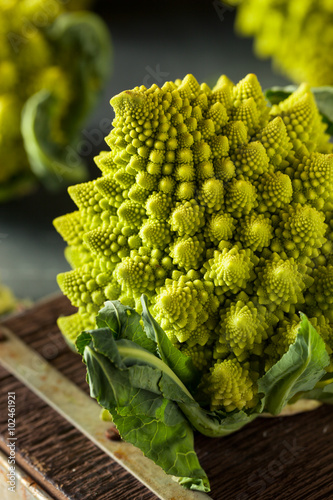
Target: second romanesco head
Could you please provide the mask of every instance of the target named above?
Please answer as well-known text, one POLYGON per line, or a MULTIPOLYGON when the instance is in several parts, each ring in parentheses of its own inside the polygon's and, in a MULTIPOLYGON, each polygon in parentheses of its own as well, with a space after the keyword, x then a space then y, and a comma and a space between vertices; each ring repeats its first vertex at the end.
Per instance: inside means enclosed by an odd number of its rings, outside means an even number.
POLYGON ((333 85, 333 37, 332 33, 333 15, 333 5, 332 0, 221 0, 226 3, 237 7, 236 20, 236 30, 244 36, 254 36, 254 46, 256 54, 262 57, 272 57, 273 65, 297 83, 305 81, 314 86, 333 85))

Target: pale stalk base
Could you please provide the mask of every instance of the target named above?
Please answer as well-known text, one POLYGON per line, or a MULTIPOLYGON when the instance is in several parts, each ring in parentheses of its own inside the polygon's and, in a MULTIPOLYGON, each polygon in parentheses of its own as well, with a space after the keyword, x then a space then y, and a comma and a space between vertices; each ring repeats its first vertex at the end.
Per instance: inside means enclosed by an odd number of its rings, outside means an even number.
POLYGON ((279 415, 272 415, 268 413, 263 413, 259 416, 265 417, 269 417, 292 416, 299 413, 315 410, 315 409, 322 405, 322 403, 318 401, 309 399, 299 399, 296 403, 289 405, 285 406, 282 411, 279 415))

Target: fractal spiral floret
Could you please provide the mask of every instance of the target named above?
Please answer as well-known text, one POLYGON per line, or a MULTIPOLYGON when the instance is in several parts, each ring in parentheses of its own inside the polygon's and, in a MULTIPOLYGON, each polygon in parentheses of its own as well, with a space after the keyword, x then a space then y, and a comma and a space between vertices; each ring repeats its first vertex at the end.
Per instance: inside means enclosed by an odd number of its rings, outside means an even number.
POLYGON ((293 80, 299 83, 305 81, 314 86, 333 85, 333 34, 332 30, 333 18, 333 3, 329 0, 225 0, 225 3, 237 6, 236 27, 240 34, 254 37, 255 52, 262 57, 272 57, 275 65, 293 80))
POLYGON ((305 84, 278 105, 268 106, 255 75, 250 74, 235 85, 223 75, 213 88, 198 83, 193 76, 149 88, 142 86, 121 93, 110 100, 115 112, 112 131, 105 139, 111 151, 104 151, 95 160, 103 175, 95 180, 70 187, 69 192, 79 210, 56 219, 55 226, 68 244, 66 255, 74 270, 59 275, 58 280, 61 289, 78 309, 77 314, 59 319, 59 325, 67 340, 73 343, 82 330, 94 327, 95 316, 106 300, 116 300, 141 312, 140 296, 146 294, 153 315, 174 345, 193 360, 194 364, 202 374, 202 391, 213 410, 233 411, 254 408, 258 401, 257 381, 293 344, 300 324, 299 311, 306 313, 326 343, 327 352, 331 355, 333 347, 332 321, 333 283, 332 236, 333 222, 333 150, 309 88, 305 84))

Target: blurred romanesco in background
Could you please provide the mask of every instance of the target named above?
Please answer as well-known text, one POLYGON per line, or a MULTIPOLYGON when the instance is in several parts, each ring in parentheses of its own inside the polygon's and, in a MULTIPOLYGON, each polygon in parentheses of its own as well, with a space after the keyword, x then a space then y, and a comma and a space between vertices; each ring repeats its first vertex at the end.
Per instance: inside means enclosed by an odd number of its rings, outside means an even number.
POLYGON ((3 315, 15 312, 19 312, 23 310, 32 306, 32 301, 28 299, 16 298, 14 294, 11 289, 0 281, 0 317, 3 315))
POLYGON ((0 202, 27 190, 40 178, 50 188, 58 187, 64 181, 68 183, 83 180, 86 175, 85 167, 79 160, 70 166, 66 160, 67 147, 75 147, 80 127, 95 103, 109 74, 110 64, 110 42, 107 29, 102 21, 94 14, 86 12, 67 12, 87 7, 91 2, 82 0, 78 1, 60 2, 53 0, 0 0, 0 193, 0 202))
POLYGON ((312 86, 333 85, 333 2, 328 0, 226 0, 225 3, 237 6, 236 29, 241 35, 254 36, 255 52, 262 57, 272 57, 274 64, 294 81, 298 83, 307 82, 312 86))
POLYGON ((332 246, 333 214, 333 150, 309 87, 305 84, 278 105, 268 106, 256 76, 251 73, 235 85, 225 76, 221 76, 212 90, 204 83, 200 85, 193 76, 147 89, 143 86, 122 92, 110 100, 115 111, 114 128, 105 140, 111 149, 95 158, 103 176, 95 180, 70 187, 69 192, 79 210, 55 219, 55 226, 68 244, 66 256, 74 270, 59 275, 58 280, 61 289, 79 309, 77 314, 59 319, 59 326, 69 342, 73 343, 80 332, 95 325, 95 316, 106 300, 117 300, 141 312, 140 295, 145 294, 148 298, 152 313, 171 341, 181 352, 189 356, 202 375, 202 387, 212 410, 232 411, 253 409, 258 402, 256 381, 274 365, 294 342, 300 325, 299 311, 305 312, 324 340, 330 355, 333 347, 333 269, 332 246))
POLYGON ((11 312, 16 308, 17 304, 17 302, 13 294, 9 288, 1 283, 0 284, 0 316, 7 313, 11 312))

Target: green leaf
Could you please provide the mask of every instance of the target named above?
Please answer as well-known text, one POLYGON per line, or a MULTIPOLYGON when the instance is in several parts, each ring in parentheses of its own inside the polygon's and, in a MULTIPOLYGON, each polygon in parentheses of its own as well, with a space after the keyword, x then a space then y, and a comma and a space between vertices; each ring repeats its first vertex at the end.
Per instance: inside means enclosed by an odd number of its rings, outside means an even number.
MULTIPOLYGON (((188 401, 193 399, 190 393, 182 382, 172 370, 159 358, 139 345, 127 339, 114 340, 113 336, 110 330, 106 329, 98 329, 89 332, 92 342, 94 350, 99 353, 105 356, 113 362, 117 368, 123 370, 127 368, 130 370, 133 365, 147 365, 159 370, 159 376, 161 379, 161 385, 159 392, 162 390, 164 379, 161 375, 169 377, 172 380, 177 392, 182 391, 181 401, 188 401)), ((136 385, 140 388, 146 389, 144 385, 136 385)), ((137 384, 139 383, 139 379, 137 379, 137 384)), ((81 339, 79 343, 83 341, 81 339)))
POLYGON ((90 332, 91 331, 83 331, 77 338, 75 344, 77 351, 83 356, 84 351, 85 347, 89 345, 91 342, 92 338, 90 332))
MULTIPOLYGON (((314 87, 310 89, 314 95, 316 102, 317 106, 322 117, 324 122, 327 123, 328 127, 326 132, 331 135, 333 135, 333 86, 325 86, 321 87, 314 87)), ((297 90, 297 86, 293 85, 282 87, 273 87, 265 91, 265 95, 272 105, 277 104, 284 100, 288 97, 296 90, 297 90)))
POLYGON ((195 428, 204 435, 210 437, 223 437, 239 430, 243 427, 251 422, 258 417, 258 413, 248 414, 242 411, 238 411, 228 415, 220 411, 211 412, 202 408, 198 405, 195 407, 190 407, 180 404, 179 406, 195 428))
POLYGON ((158 354, 162 360, 166 363, 185 385, 196 385, 199 379, 199 373, 194 366, 191 358, 180 352, 171 342, 163 330, 150 313, 148 308, 146 295, 141 295, 141 302, 143 310, 142 315, 145 330, 148 336, 156 343, 158 350, 158 354))
POLYGON ((113 416, 114 422, 118 429, 121 436, 127 441, 141 448, 144 454, 153 460, 156 464, 161 465, 167 474, 171 474, 180 478, 179 482, 187 488, 205 492, 210 491, 209 482, 206 475, 200 466, 194 448, 193 432, 190 426, 174 404, 168 402, 165 406, 160 406, 159 411, 154 418, 143 415, 134 415, 126 417, 119 417, 116 412, 113 416), (188 478, 186 474, 192 475, 188 478), (171 419, 175 419, 174 423, 171 419))
POLYGON ((318 382, 313 390, 301 395, 302 398, 318 400, 324 403, 333 404, 333 378, 332 373, 329 372, 318 382))
POLYGON ((275 415, 279 414, 283 408, 295 394, 312 390, 325 373, 324 368, 329 365, 329 357, 326 351, 325 344, 315 329, 310 323, 305 315, 301 313, 301 322, 295 343, 291 345, 287 352, 258 382, 258 391, 264 394, 264 403, 265 410, 275 415))
POLYGON ((156 343, 147 336, 141 324, 141 317, 135 310, 128 306, 122 304, 118 300, 114 301, 107 301, 104 306, 99 312, 96 318, 96 323, 99 328, 108 327, 112 332, 116 340, 120 338, 131 340, 154 354, 156 353, 156 343))
POLYGON ((57 93, 57 88, 53 92, 44 89, 31 96, 26 102, 22 112, 21 129, 26 150, 32 170, 49 189, 56 189, 65 184, 81 182, 87 177, 87 170, 77 151, 80 138, 80 131, 88 115, 96 103, 110 74, 111 47, 108 31, 103 21, 95 14, 85 12, 60 14, 51 26, 43 32, 57 58, 55 63, 60 66, 68 77, 73 91, 70 101, 66 103, 57 93), (61 130, 61 134, 54 130, 56 126, 61 130))
MULTIPOLYGON (((239 429, 256 418, 257 413, 247 414, 243 412, 228 414, 221 411, 211 412, 201 407, 178 375, 182 369, 187 373, 191 367, 187 358, 178 355, 168 338, 149 312, 145 297, 142 297, 145 331, 141 326, 138 314, 130 308, 122 305, 119 301, 108 302, 97 316, 98 329, 83 332, 78 338, 76 343, 78 351, 83 355, 87 368, 87 375, 91 396, 97 399, 101 406, 112 414, 112 418, 123 439, 138 447, 168 473, 178 477, 181 484, 188 488, 209 492, 209 483, 194 451, 193 428, 210 437, 224 436, 239 429), (155 346, 154 352, 144 348, 143 335, 155 346)), ((193 381, 193 377, 187 376, 187 380, 193 381)))
POLYGON ((332 394, 333 396, 333 383, 330 384, 323 387, 325 388, 322 389, 324 393, 328 394, 332 394))
POLYGON ((92 345, 85 347, 83 358, 87 366, 87 374, 89 382, 90 391, 90 395, 98 401, 102 407, 110 411, 114 417, 112 410, 117 406, 126 406, 133 396, 136 390, 129 390, 128 375, 127 370, 120 370, 114 365, 104 356, 98 353, 94 350, 92 345))
POLYGON ((45 35, 59 57, 59 63, 72 79, 75 90, 75 94, 69 105, 67 115, 63 120, 63 126, 66 133, 71 138, 77 135, 76 125, 83 122, 102 93, 105 83, 110 77, 112 62, 112 52, 110 36, 107 26, 99 16, 90 12, 83 12, 65 13, 57 17, 54 23, 45 30, 45 35))
POLYGON ((302 399, 311 399, 315 400, 320 401, 323 403, 329 404, 333 404, 333 386, 332 388, 331 386, 330 391, 325 391, 324 389, 314 388, 313 390, 306 393, 302 395, 302 399))
POLYGON ((323 121, 329 125, 326 131, 328 134, 333 135, 333 86, 325 86, 311 89, 315 97, 316 102, 319 110, 323 118, 323 121))
POLYGON ((265 96, 269 101, 272 105, 279 104, 280 102, 284 100, 288 97, 295 91, 299 88, 295 85, 289 85, 287 86, 282 87, 278 86, 275 86, 265 91, 265 96))
MULTIPOLYGON (((58 187, 63 183, 67 184, 71 182, 76 183, 86 179, 87 175, 87 170, 82 160, 76 154, 74 163, 69 161, 67 157, 66 146, 56 143, 52 138, 52 133, 53 121, 56 117, 58 108, 61 104, 58 97, 46 90, 42 90, 29 98, 25 104, 22 113, 21 129, 26 150, 32 170, 37 177, 50 189, 54 189, 58 187)), ((75 149, 75 145, 68 146, 75 149)))
MULTIPOLYGON (((105 346, 105 333, 103 328, 102 336, 97 334, 98 330, 90 332, 93 340, 84 349, 84 360, 86 364, 91 395, 106 409, 110 412, 122 438, 140 448, 146 456, 150 458, 167 472, 181 478, 187 476, 186 487, 203 491, 209 491, 209 483, 206 475, 200 465, 194 449, 193 432, 190 425, 176 403, 165 397, 159 385, 162 379, 170 376, 166 373, 171 370, 157 357, 126 339, 116 341, 109 330, 110 346, 105 346), (98 353, 97 349, 102 350, 111 357, 98 353), (160 367, 164 368, 166 372, 161 372, 160 367), (118 363, 119 356, 123 362, 118 363), (132 365, 135 359, 138 364, 132 365), (143 365, 146 359, 148 365, 143 365), (156 363, 156 367, 149 363, 156 363), (116 360, 116 364, 111 360, 116 360)), ((181 393, 182 389, 177 386, 177 382, 167 381, 165 385, 170 395, 172 384, 176 387, 173 392, 181 393)), ((82 341, 87 342, 87 333, 84 333, 82 338, 78 343, 82 341)), ((188 400, 192 397, 185 393, 181 399, 188 400)))

